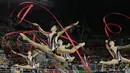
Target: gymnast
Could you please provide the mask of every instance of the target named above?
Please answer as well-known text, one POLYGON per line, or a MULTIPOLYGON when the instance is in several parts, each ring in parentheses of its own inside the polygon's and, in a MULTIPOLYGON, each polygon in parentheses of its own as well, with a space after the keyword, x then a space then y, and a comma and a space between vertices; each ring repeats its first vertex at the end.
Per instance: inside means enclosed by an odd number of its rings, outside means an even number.
POLYGON ((110 54, 112 55, 113 59, 110 61, 100 61, 101 64, 112 65, 120 64, 121 62, 125 62, 130 63, 130 60, 126 58, 122 57, 119 50, 121 49, 130 48, 130 44, 125 46, 115 46, 115 42, 114 41, 110 41, 108 45, 108 40, 104 41, 106 42, 106 47, 110 54), (110 44, 110 48, 109 46, 110 44))
MULTIPOLYGON (((54 53, 57 54, 60 54, 63 58, 64 56, 64 61, 63 59, 64 63, 66 61, 71 62, 76 58, 74 57, 70 57, 70 55, 68 54, 73 53, 77 50, 74 49, 74 47, 71 49, 68 48, 71 46, 69 42, 67 45, 63 45, 63 41, 62 40, 58 40, 59 47, 57 49, 56 48, 54 53)), ((81 43, 76 46, 77 49, 85 45, 85 43, 81 43)))
POLYGON ((36 65, 34 61, 33 63, 33 58, 35 58, 37 54, 38 55, 40 52, 40 51, 34 53, 36 54, 32 54, 31 51, 28 51, 28 55, 26 56, 20 53, 18 53, 13 50, 12 50, 11 46, 10 48, 12 52, 13 53, 17 55, 21 56, 26 59, 27 63, 27 65, 21 65, 17 64, 13 65, 15 66, 26 69, 30 69, 39 68, 40 66, 40 64, 38 62, 36 65))

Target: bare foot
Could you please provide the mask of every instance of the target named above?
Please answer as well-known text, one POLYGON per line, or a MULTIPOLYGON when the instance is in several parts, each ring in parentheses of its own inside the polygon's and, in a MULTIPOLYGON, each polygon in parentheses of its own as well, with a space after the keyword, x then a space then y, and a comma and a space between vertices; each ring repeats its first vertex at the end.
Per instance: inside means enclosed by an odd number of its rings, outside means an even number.
POLYGON ((34 26, 40 26, 36 23, 33 23, 34 26))
POLYGON ((44 71, 44 73, 47 73, 47 69, 43 69, 44 71))
POLYGON ((85 42, 81 43, 78 44, 81 46, 81 47, 85 45, 85 42))
POLYGON ((104 61, 100 61, 100 64, 104 64, 104 61))
POLYGON ((70 57, 68 61, 68 62, 72 62, 75 58, 76 57, 70 57))
POLYGON ((40 64, 38 63, 35 65, 38 69, 40 66, 40 64))
POLYGON ((74 23, 75 26, 78 25, 79 21, 76 21, 78 22, 74 23))
POLYGON ((27 37, 22 33, 20 33, 20 36, 24 39, 22 40, 27 40, 27 37))
POLYGON ((13 65, 16 66, 20 66, 17 64, 13 65))

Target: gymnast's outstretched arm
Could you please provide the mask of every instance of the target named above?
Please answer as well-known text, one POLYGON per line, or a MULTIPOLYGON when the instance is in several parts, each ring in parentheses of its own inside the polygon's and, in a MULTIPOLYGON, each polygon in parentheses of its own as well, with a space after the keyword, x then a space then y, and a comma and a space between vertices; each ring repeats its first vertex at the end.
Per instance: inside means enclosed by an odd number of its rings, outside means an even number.
POLYGON ((22 54, 16 52, 12 50, 11 50, 13 53, 23 57, 25 58, 27 57, 22 54))
POLYGON ((112 56, 114 59, 114 56, 111 51, 109 46, 108 45, 108 40, 105 41, 106 45, 106 48, 112 56))
MULTIPOLYGON (((65 30, 67 30, 73 27, 74 26, 76 26, 79 22, 78 20, 75 24, 74 22, 73 24, 66 27, 65 26, 65 30)), ((64 30, 60 31, 58 33, 59 36, 63 34, 64 32, 64 30)))
POLYGON ((119 49, 123 49, 130 48, 130 44, 123 46, 119 46, 118 45, 119 49))
POLYGON ((13 50, 12 49, 9 45, 8 45, 11 50, 13 53, 23 57, 26 58, 26 56, 20 53, 18 53, 13 50))
POLYGON ((39 25, 40 24, 34 23, 32 24, 37 27, 38 27, 38 30, 43 34, 46 36, 48 36, 48 32, 44 31, 39 25))

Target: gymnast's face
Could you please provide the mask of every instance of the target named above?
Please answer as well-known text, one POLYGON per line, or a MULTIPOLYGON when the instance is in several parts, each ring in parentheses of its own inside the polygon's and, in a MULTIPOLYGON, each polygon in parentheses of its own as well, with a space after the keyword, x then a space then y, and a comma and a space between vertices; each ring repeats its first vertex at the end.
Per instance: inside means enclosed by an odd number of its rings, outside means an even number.
POLYGON ((56 32, 57 31, 57 27, 55 25, 51 28, 51 32, 52 31, 56 32))
POLYGON ((110 41, 109 44, 110 46, 114 46, 115 44, 115 42, 114 41, 110 41))
POLYGON ((28 51, 28 56, 30 56, 32 54, 31 51, 28 51))

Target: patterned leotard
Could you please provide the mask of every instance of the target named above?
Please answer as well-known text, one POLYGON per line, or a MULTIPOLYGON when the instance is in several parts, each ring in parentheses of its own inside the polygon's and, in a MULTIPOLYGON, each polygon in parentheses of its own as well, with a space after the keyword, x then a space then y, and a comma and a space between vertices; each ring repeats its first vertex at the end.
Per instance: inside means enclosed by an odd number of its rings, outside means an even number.
POLYGON ((49 45, 50 49, 54 52, 52 53, 56 53, 56 49, 60 46, 56 43, 58 41, 56 39, 58 36, 56 32, 54 35, 53 33, 52 37, 50 33, 50 35, 48 35, 49 40, 48 43, 49 41, 49 45))
POLYGON ((120 62, 122 57, 119 51, 119 47, 117 47, 116 54, 112 49, 111 51, 114 55, 114 59, 118 60, 120 62))

